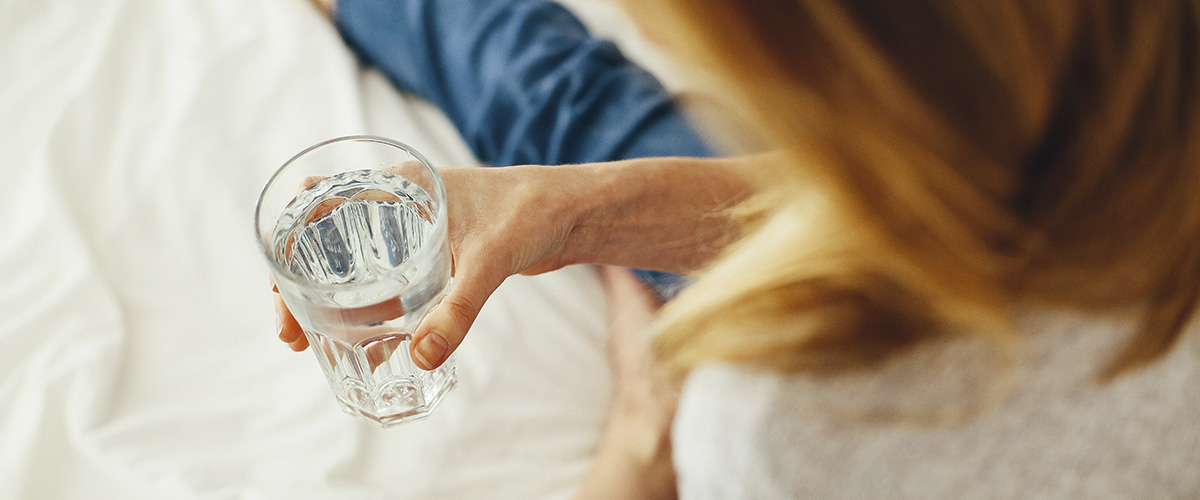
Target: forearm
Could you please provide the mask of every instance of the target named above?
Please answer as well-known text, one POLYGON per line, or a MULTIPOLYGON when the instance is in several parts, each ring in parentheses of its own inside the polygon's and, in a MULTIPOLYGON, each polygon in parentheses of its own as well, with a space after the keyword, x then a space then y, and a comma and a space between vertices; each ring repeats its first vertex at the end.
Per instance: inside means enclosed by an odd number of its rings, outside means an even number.
POLYGON ((653 156, 710 156, 711 152, 686 122, 667 93, 652 75, 626 59, 611 42, 594 38, 568 10, 548 0, 339 0, 336 17, 342 34, 359 55, 382 70, 398 86, 425 98, 442 108, 480 161, 494 165, 535 164, 546 165, 590 163, 653 156))
POLYGON ((666 446, 653 450, 651 455, 646 455, 613 438, 608 438, 601 446, 587 475, 582 482, 574 500, 600 500, 604 499, 637 500, 653 500, 672 499, 677 497, 674 469, 670 457, 670 448, 666 446))
POLYGON ((576 216, 574 227, 564 247, 563 260, 569 263, 596 263, 684 273, 702 268, 740 234, 731 209, 753 192, 746 174, 748 159, 653 158, 575 167, 587 170, 588 185, 576 187, 572 196, 578 201, 570 205, 576 216))

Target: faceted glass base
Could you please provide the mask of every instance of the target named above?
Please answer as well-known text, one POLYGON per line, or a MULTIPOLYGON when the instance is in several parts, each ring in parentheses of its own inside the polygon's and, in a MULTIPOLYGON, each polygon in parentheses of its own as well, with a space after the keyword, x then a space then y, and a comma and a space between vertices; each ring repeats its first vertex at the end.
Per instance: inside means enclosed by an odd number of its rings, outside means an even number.
POLYGON ((420 369, 413 363, 409 354, 409 336, 405 334, 379 337, 351 345, 339 340, 310 331, 306 334, 338 402, 346 412, 364 418, 384 427, 426 417, 457 383, 453 356, 437 369, 429 371, 420 369))

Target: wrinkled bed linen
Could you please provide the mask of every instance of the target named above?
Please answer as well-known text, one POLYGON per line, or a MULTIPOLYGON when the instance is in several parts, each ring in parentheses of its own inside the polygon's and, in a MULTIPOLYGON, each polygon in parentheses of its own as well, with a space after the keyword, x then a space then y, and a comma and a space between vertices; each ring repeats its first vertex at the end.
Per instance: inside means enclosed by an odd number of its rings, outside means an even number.
MULTIPOLYGON (((399 94, 378 74, 361 70, 328 23, 302 0, 4 0, 0 2, 0 169, 4 196, 0 197, 0 499, 198 499, 567 498, 586 470, 607 411, 609 392, 603 291, 592 269, 571 268, 539 277, 510 279, 488 304, 458 355, 460 384, 431 418, 382 431, 338 409, 311 353, 293 354, 275 338, 266 270, 253 240, 252 211, 259 189, 277 166, 303 147, 334 136, 367 133, 399 139, 423 151, 437 166, 476 164, 446 119, 429 105, 399 94)), ((583 9, 608 14, 607 6, 583 5, 583 9)))

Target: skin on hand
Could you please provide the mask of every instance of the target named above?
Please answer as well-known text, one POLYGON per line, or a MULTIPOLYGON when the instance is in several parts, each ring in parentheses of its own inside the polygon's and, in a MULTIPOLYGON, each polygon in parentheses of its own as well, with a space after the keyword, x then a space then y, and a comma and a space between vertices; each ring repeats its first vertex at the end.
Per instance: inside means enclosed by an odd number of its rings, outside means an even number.
POLYGON ((286 343, 294 351, 299 352, 305 350, 309 344, 307 339, 298 323, 287 307, 278 291, 277 287, 272 282, 273 298, 274 306, 276 314, 276 320, 277 334, 280 340, 286 343))
MULTIPOLYGON (((446 186, 450 244, 455 282, 453 289, 423 320, 415 332, 412 353, 414 361, 424 370, 439 367, 460 343, 477 316, 485 300, 509 276, 520 273, 536 274, 556 269, 565 264, 555 258, 575 223, 564 199, 549 184, 558 176, 544 175, 549 171, 564 168, 530 166, 499 169, 459 168, 440 169, 440 173, 446 186)), ((280 339, 297 352, 309 346, 300 326, 276 290, 275 305, 280 339)), ((311 187, 318 179, 309 179, 303 188, 311 187)))
MULTIPOLYGON (((448 295, 422 320, 413 335, 412 358, 423 369, 437 368, 459 346, 488 298, 509 275, 535 275, 578 263, 608 264, 685 273, 703 264, 732 239, 737 230, 726 210, 748 195, 747 182, 734 161, 684 158, 658 158, 598 164, 561 166, 520 166, 500 168, 447 168, 439 170, 446 187, 454 285, 448 295)), ((291 313, 277 296, 276 303, 280 339, 299 352, 309 345, 291 313)))
POLYGON ((440 171, 447 190, 450 247, 452 256, 454 283, 450 292, 421 322, 414 333, 413 358, 418 365, 426 369, 437 367, 460 345, 486 300, 507 277, 518 273, 535 274, 557 269, 566 264, 560 258, 571 232, 576 225, 576 214, 558 186, 566 170, 559 167, 522 166, 490 169, 468 168, 447 168, 440 171))

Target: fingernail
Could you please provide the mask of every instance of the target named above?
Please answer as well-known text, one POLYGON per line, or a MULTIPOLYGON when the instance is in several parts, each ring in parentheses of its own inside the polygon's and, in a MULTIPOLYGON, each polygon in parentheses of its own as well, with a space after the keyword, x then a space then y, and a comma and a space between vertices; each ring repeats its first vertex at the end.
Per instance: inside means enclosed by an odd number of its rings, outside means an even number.
POLYGON ((435 367, 438 362, 440 362, 448 349, 448 342, 439 334, 435 332, 430 332, 419 340, 414 351, 415 356, 421 364, 429 369, 435 367))

